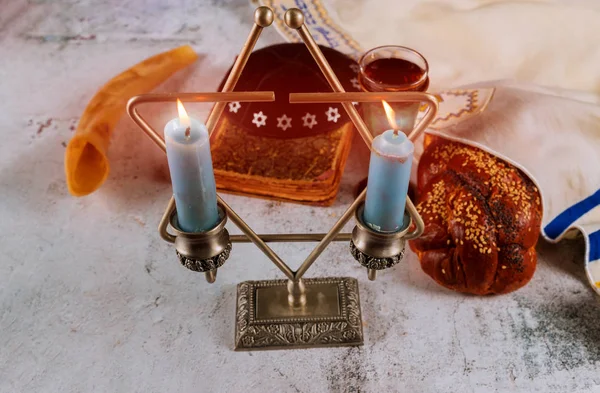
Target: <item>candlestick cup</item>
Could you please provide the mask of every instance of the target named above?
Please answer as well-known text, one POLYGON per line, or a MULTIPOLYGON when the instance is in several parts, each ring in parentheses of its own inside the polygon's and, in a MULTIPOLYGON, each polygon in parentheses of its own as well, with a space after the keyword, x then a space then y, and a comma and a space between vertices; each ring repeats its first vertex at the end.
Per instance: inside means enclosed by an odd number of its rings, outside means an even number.
POLYGON ((395 232, 380 232, 373 229, 366 222, 363 217, 365 204, 361 204, 355 211, 356 224, 352 233, 352 239, 350 243, 350 251, 355 260, 363 266, 367 268, 369 280, 374 281, 378 270, 388 269, 394 266, 402 260, 404 256, 406 240, 417 238, 423 233, 424 225, 422 220, 415 207, 409 199, 407 199, 407 208, 404 214, 404 222, 401 228, 395 232))
POLYGON ((196 272, 205 272, 208 283, 212 283, 216 280, 217 269, 223 265, 229 257, 232 246, 229 234, 225 226, 227 220, 227 216, 222 205, 218 205, 219 220, 215 227, 203 232, 186 232, 181 229, 178 223, 176 208, 171 209, 169 216, 169 223, 174 233, 172 236, 176 251, 177 257, 182 266, 196 272))

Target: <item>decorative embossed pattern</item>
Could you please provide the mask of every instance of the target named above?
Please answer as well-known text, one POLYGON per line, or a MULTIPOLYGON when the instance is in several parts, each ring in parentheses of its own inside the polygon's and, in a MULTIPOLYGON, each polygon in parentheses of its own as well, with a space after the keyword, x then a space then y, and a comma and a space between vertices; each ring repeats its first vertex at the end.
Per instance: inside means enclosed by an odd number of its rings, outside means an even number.
POLYGON ((350 252, 355 259, 363 266, 369 269, 380 270, 392 267, 402 260, 405 252, 404 247, 401 252, 393 257, 385 258, 376 258, 368 255, 359 250, 354 244, 353 241, 350 241, 350 252))
POLYGON ((341 317, 301 317, 281 318, 270 321, 259 321, 254 318, 256 289, 262 286, 279 285, 285 287, 287 280, 252 281, 244 282, 238 285, 237 303, 236 331, 235 336, 236 350, 269 349, 281 348, 356 345, 363 345, 363 336, 360 305, 357 280, 352 278, 318 278, 304 280, 307 287, 314 283, 329 283, 340 286, 339 297, 341 312, 341 317))
POLYGON ((185 267, 193 271, 198 272, 205 272, 209 271, 214 270, 222 266, 228 258, 230 254, 232 247, 231 241, 229 242, 224 250, 219 254, 211 258, 205 259, 195 259, 184 255, 180 253, 176 250, 177 257, 181 264, 185 267))

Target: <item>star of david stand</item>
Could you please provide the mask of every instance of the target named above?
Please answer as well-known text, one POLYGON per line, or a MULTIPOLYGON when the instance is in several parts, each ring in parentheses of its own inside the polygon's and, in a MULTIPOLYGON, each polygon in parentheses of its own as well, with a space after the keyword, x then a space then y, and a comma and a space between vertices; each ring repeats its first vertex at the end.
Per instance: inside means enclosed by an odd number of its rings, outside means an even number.
MULTIPOLYGON (((358 345, 363 345, 363 331, 357 279, 346 277, 314 278, 304 279, 304 274, 332 241, 350 241, 350 253, 362 265, 367 268, 369 280, 375 280, 377 271, 391 267, 402 259, 406 241, 422 235, 424 224, 411 200, 407 197, 405 219, 411 223, 398 233, 387 234, 374 231, 363 222, 362 215, 366 190, 364 190, 342 215, 327 233, 256 234, 230 206, 218 196, 218 207, 221 220, 214 229, 200 233, 187 233, 178 228, 174 197, 170 200, 159 225, 160 236, 166 241, 175 245, 177 257, 182 265, 194 271, 204 272, 208 283, 215 283, 217 271, 227 260, 233 243, 253 242, 283 273, 288 279, 249 281, 238 284, 235 326, 235 350, 245 350, 358 345), (293 271, 266 243, 271 242, 319 242, 297 270, 293 271), (224 226, 228 218, 242 231, 243 235, 230 235, 224 226), (357 220, 352 234, 340 232, 353 215, 357 220)), ((333 93, 290 93, 290 103, 313 103, 340 102, 368 147, 374 139, 352 102, 419 102, 427 104, 429 109, 408 137, 413 141, 431 122, 437 113, 438 103, 433 95, 415 92, 397 93, 346 93, 335 74, 305 25, 304 16, 299 9, 289 9, 284 16, 287 26, 297 31, 332 88, 333 93)), ((127 106, 128 115, 162 150, 167 151, 164 140, 135 109, 141 104, 155 102, 216 102, 206 123, 209 134, 214 130, 227 102, 260 102, 275 101, 274 92, 232 92, 263 29, 273 22, 273 11, 267 7, 258 7, 255 12, 255 23, 221 91, 214 93, 173 93, 140 95, 130 99, 127 106)))

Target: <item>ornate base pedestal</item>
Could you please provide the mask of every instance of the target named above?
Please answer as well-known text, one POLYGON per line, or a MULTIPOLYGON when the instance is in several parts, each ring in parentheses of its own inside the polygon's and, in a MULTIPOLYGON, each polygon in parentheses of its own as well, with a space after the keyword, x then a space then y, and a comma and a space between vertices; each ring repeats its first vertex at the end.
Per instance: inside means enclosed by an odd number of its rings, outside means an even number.
POLYGON ((246 281, 238 285, 236 315, 235 350, 287 349, 315 347, 344 346, 355 346, 363 344, 362 322, 357 279, 347 278, 316 278, 304 280, 306 300, 305 306, 291 307, 288 301, 287 280, 246 281))

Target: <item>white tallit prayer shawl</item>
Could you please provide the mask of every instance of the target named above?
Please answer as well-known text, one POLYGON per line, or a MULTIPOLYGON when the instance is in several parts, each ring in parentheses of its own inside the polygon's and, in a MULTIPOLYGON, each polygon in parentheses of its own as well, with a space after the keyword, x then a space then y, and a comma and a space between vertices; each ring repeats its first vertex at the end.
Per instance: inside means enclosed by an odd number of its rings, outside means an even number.
MULTIPOLYGON (((596 292, 600 295, 600 105, 600 47, 597 40, 600 35, 600 2, 593 0, 558 1, 458 0, 431 1, 407 0, 400 5, 396 0, 357 1, 332 0, 325 2, 314 0, 260 0, 260 4, 272 7, 277 15, 275 27, 289 42, 300 42, 298 35, 283 25, 283 15, 288 8, 296 7, 304 10, 306 23, 319 44, 329 46, 356 58, 367 48, 388 44, 409 46, 421 52, 429 60, 431 81, 430 89, 441 97, 439 114, 427 133, 475 146, 499 157, 519 168, 534 181, 541 193, 543 204, 542 236, 550 242, 558 242, 574 233, 582 233, 586 241, 585 264, 588 280, 596 292)), ((422 144, 416 141, 415 162, 422 152, 422 144)))

